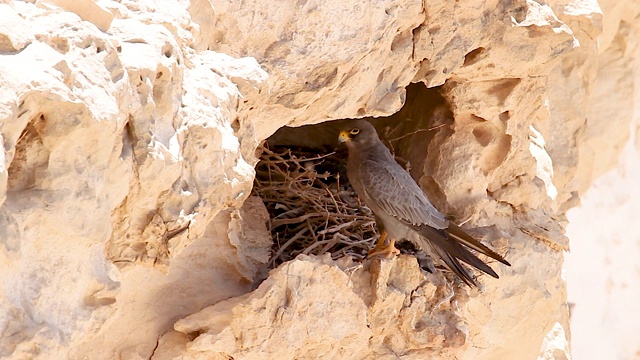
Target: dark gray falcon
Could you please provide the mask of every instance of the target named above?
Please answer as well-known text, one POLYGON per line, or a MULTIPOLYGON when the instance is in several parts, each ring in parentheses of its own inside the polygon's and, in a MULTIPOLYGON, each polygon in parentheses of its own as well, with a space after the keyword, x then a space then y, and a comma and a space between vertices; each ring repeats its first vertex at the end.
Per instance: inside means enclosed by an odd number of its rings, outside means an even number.
POLYGON ((373 212, 381 234, 376 247, 369 253, 369 257, 380 255, 391 256, 400 252, 394 246, 396 240, 407 239, 424 251, 435 261, 439 261, 464 281, 469 286, 478 284, 467 268, 460 263, 460 260, 496 278, 499 276, 486 264, 466 248, 475 250, 506 265, 510 265, 503 257, 473 238, 456 225, 446 219, 432 204, 407 171, 398 164, 388 149, 380 140, 374 127, 365 120, 355 120, 349 122, 339 135, 339 143, 345 143, 348 149, 347 175, 358 196, 373 212), (388 237, 388 245, 384 244, 388 237))

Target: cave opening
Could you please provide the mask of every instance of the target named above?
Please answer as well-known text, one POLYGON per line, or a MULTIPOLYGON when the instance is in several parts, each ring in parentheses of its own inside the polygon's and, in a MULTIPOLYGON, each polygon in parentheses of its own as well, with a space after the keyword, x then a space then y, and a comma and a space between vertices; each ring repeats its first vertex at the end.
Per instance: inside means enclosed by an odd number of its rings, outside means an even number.
MULTIPOLYGON (((253 190, 264 202, 270 217, 267 225, 273 240, 272 254, 268 268, 273 268, 302 254, 319 255, 330 253, 333 259, 349 256, 358 261, 364 260, 368 252, 375 244, 378 237, 373 214, 358 198, 350 184, 346 174, 347 148, 338 144, 338 131, 350 118, 297 127, 283 127, 266 140, 262 147, 262 154, 256 168, 256 177, 253 190)), ((422 83, 408 85, 405 104, 398 112, 388 117, 366 118, 376 129, 380 138, 391 151, 400 165, 407 169, 422 188, 429 188, 428 195, 436 205, 445 203, 442 194, 433 180, 428 176, 429 158, 435 159, 438 154, 430 148, 434 136, 448 136, 451 132, 452 114, 439 88, 428 88, 422 83)), ((402 242, 398 247, 402 252, 416 254, 419 260, 424 256, 408 242, 402 242)))

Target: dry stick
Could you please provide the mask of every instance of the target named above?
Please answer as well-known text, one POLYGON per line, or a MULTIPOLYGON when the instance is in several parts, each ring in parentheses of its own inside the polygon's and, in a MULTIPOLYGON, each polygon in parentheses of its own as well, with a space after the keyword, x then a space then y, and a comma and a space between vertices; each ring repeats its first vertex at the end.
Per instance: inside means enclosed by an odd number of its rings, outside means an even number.
MULTIPOLYGON (((311 158, 306 158, 300 159, 300 161, 307 162, 326 158, 335 154, 335 152, 333 152, 323 155, 319 155, 315 157, 311 158)), ((292 161, 293 160, 282 159, 282 160, 273 161, 270 163, 291 163, 292 161)), ((296 159, 292 162, 298 163, 297 159, 296 159)))
MULTIPOLYGON (((326 229, 326 228, 328 225, 330 216, 327 216, 325 219, 323 227, 326 229)), ((325 233, 322 233, 320 230, 319 234, 321 235, 322 240, 325 240, 325 233)), ((317 239, 316 240, 317 242, 317 239)))
POLYGON ((303 236, 306 231, 308 231, 308 228, 304 228, 301 230, 284 244, 276 253, 272 258, 269 263, 269 266, 273 266, 272 265, 275 261, 275 259, 277 259, 281 256, 285 249, 297 240, 303 236))
POLYGON ((387 139, 388 142, 392 142, 403 139, 404 138, 408 136, 413 135, 420 132, 428 131, 431 129, 418 129, 418 130, 408 133, 396 138, 392 139, 387 139))
POLYGON ((315 217, 322 217, 326 216, 324 214, 314 213, 307 213, 307 214, 295 218, 279 219, 273 219, 271 222, 272 227, 275 228, 282 225, 293 224, 302 222, 310 218, 315 217))
POLYGON ((437 125, 427 129, 429 130, 430 131, 446 126, 448 124, 443 124, 445 123, 438 125, 437 125))
POLYGON ((317 232, 313 228, 309 219, 306 220, 307 225, 311 230, 311 236, 312 236, 314 241, 317 242, 318 240, 318 239, 315 233, 317 232))
POLYGON ((269 202, 271 207, 280 205, 289 211, 279 215, 277 221, 271 221, 272 229, 284 225, 294 225, 298 221, 305 221, 292 229, 286 226, 274 234, 278 238, 281 233, 294 233, 295 241, 289 240, 279 249, 272 262, 282 258, 285 251, 290 251, 291 255, 301 252, 307 254, 317 249, 321 245, 325 245, 320 253, 328 251, 332 247, 341 244, 346 246, 339 251, 344 254, 350 253, 354 256, 360 258, 364 257, 361 253, 368 251, 368 245, 374 237, 366 240, 352 241, 350 237, 363 238, 359 236, 354 236, 349 230, 350 226, 365 233, 374 231, 367 229, 373 222, 370 216, 358 215, 356 210, 349 207, 347 203, 335 195, 340 192, 339 175, 336 177, 335 192, 321 180, 327 180, 332 174, 328 172, 317 174, 311 167, 323 162, 325 158, 332 154, 312 158, 296 157, 289 151, 281 154, 269 150, 264 152, 272 157, 263 156, 263 164, 267 167, 266 173, 271 175, 269 184, 258 180, 256 184, 263 189, 257 189, 263 198, 272 198, 269 202), (308 217, 300 216, 296 218, 287 218, 293 214, 297 214, 301 211, 313 215, 308 217), (281 176, 282 180, 273 181, 273 172, 281 176), (296 248, 302 246, 302 250, 293 250, 292 246, 294 242, 298 244, 296 248), (333 233, 332 239, 325 241, 325 235, 333 233), (316 234, 322 234, 322 240, 318 241, 316 234), (336 225, 329 227, 330 222, 336 225), (356 248, 360 250, 360 254, 356 252, 356 248), (284 158, 289 155, 290 160, 284 158), (288 201, 283 198, 293 199, 288 201))
POLYGON ((375 239, 375 238, 372 237, 370 238, 349 244, 344 248, 342 249, 345 250, 345 251, 349 249, 360 245, 364 244, 368 245, 365 247, 368 249, 370 244, 371 246, 372 244, 375 239))
POLYGON ((324 206, 317 201, 317 200, 313 198, 309 198, 305 200, 307 200, 320 209, 324 209, 324 206))
POLYGON ((334 235, 330 241, 321 249, 320 254, 324 254, 325 253, 332 247, 339 243, 339 241, 335 235, 337 235, 338 234, 334 234, 334 235))
POLYGON ((341 211, 340 210, 340 206, 338 206, 338 204, 335 198, 332 193, 328 188, 329 187, 325 188, 326 192, 328 193, 331 198, 336 209, 339 214, 342 215, 341 211))
POLYGON ((321 255, 325 253, 330 247, 335 245, 337 243, 336 236, 340 234, 334 234, 334 235, 331 239, 322 241, 318 241, 313 244, 304 250, 303 254, 307 254, 320 245, 324 244, 328 244, 330 246, 326 246, 316 255, 321 255))
POLYGON ((280 218, 282 218, 290 215, 299 213, 299 212, 304 209, 301 208, 295 208, 293 209, 288 211, 280 214, 276 216, 273 220, 280 218))
MULTIPOLYGON (((312 244, 306 248, 303 252, 303 254, 307 255, 314 249, 320 245, 325 243, 332 242, 332 240, 326 240, 322 241, 318 241, 312 244)), ((316 255, 320 255, 324 253, 323 252, 321 252, 316 255)))
POLYGON ((290 229, 293 233, 297 233, 300 230, 306 227, 307 227, 306 221, 305 223, 298 223, 297 226, 296 226, 291 229, 290 229))
POLYGON ((353 221, 346 222, 339 225, 333 226, 329 228, 325 228, 325 229, 319 232, 319 234, 324 234, 333 233, 337 232, 354 224, 355 222, 355 220, 351 220, 353 221))

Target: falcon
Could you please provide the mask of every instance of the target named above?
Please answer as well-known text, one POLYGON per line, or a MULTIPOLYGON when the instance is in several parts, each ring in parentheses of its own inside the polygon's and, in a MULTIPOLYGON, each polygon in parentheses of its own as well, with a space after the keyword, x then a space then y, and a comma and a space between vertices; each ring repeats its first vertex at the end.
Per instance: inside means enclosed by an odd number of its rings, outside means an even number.
MULTIPOLYGON (((397 163, 388 148, 381 142, 375 129, 370 123, 364 120, 349 121, 339 133, 338 142, 346 144, 348 150, 347 175, 359 198, 373 211, 380 234, 376 247, 369 252, 369 258, 381 255, 391 257, 400 253, 395 247, 395 241, 408 240, 421 249, 433 260, 447 268, 454 273, 469 286, 480 286, 476 280, 461 261, 497 279, 498 277, 494 270, 472 253, 469 248, 509 266, 511 265, 504 258, 472 237, 455 224, 446 219, 431 203, 425 194, 406 170, 397 163)), ((432 272, 436 270, 431 263, 428 269, 432 272)))

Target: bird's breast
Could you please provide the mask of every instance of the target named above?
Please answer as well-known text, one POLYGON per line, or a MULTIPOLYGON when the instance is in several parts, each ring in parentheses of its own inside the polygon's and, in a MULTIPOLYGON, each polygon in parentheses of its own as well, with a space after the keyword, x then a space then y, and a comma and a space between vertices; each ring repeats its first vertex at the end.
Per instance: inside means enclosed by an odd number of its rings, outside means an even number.
POLYGON ((406 225, 400 220, 390 215, 383 211, 376 211, 372 209, 382 223, 389 236, 397 240, 410 239, 412 234, 414 231, 410 227, 406 225))

